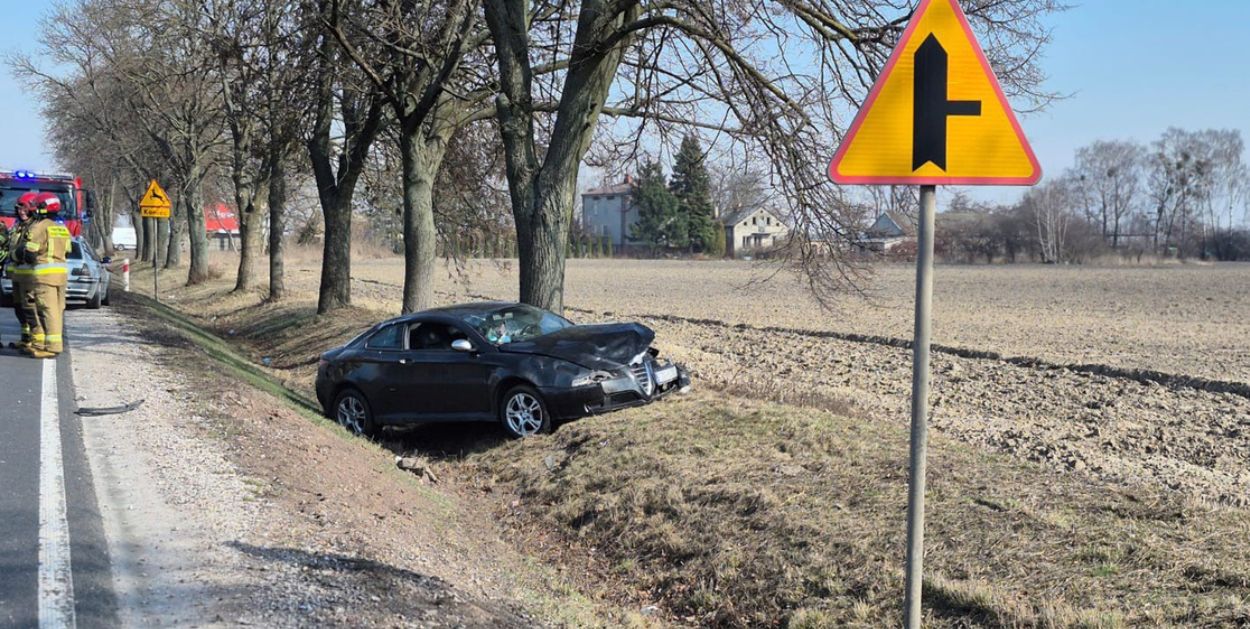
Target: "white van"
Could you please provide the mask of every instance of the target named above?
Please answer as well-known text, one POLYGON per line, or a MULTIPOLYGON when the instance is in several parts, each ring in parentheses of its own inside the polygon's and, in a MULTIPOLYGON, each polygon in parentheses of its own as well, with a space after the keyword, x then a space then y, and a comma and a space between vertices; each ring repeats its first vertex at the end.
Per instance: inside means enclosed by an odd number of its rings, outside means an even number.
POLYGON ((118 226, 113 228, 112 237, 112 241, 113 245, 116 250, 134 250, 137 246, 137 238, 135 229, 131 226, 118 226))

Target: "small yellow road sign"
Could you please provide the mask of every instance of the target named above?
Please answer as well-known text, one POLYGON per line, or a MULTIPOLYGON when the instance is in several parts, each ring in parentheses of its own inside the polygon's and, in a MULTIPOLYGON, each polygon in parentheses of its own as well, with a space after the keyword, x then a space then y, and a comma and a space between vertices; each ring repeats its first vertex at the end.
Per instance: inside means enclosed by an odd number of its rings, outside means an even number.
POLYGON ((957 0, 922 0, 829 166, 830 179, 842 184, 993 185, 1033 185, 1041 178, 1041 168, 957 0))
POLYGON ((141 211, 141 217, 146 218, 170 218, 171 210, 172 205, 168 196, 160 186, 156 180, 152 180, 149 185, 146 192, 139 202, 139 206, 141 211))

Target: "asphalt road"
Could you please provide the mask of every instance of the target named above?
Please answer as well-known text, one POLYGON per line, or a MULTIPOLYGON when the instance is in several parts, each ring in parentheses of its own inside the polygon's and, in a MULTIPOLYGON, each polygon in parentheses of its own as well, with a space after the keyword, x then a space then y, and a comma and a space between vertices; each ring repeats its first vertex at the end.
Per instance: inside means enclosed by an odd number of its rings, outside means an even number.
POLYGON ((6 346, 18 337, 18 328, 9 308, 0 312, 0 339, 6 347, 0 351, 0 512, 0 627, 108 627, 117 625, 116 599, 112 590, 107 548, 83 443, 80 417, 75 416, 75 395, 70 366, 75 312, 67 312, 67 352, 54 361, 38 361, 22 356, 6 346))

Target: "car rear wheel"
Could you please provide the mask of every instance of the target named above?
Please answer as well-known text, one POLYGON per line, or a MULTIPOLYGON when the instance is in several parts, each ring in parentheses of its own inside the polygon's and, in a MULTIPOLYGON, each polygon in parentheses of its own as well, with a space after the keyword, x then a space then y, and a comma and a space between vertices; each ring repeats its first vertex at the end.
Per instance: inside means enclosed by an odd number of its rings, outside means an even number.
POLYGON ((334 404, 334 419, 347 430, 358 436, 372 437, 377 433, 377 427, 368 402, 360 392, 354 389, 344 389, 337 397, 334 404))
POLYGON ((503 396, 500 408, 500 420, 509 435, 516 438, 522 438, 550 432, 552 427, 551 418, 546 405, 539 393, 530 386, 521 385, 512 388, 503 396))
POLYGON ((100 309, 102 302, 101 290, 98 286, 95 292, 92 297, 88 299, 86 306, 90 309, 100 309))

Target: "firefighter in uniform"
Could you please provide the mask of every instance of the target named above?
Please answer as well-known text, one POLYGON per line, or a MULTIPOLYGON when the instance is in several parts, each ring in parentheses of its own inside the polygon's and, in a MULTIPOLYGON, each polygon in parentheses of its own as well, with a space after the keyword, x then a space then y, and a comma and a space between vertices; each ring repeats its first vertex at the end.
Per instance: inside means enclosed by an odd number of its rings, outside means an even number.
POLYGON ((34 312, 27 311, 27 317, 33 316, 31 323, 31 356, 38 358, 52 358, 63 352, 63 318, 68 275, 67 255, 71 247, 71 235, 67 228, 53 219, 61 209, 60 198, 51 193, 42 193, 36 200, 36 220, 27 231, 22 248, 23 259, 32 265, 27 303, 34 303, 34 312))
POLYGON ((14 310, 21 329, 21 338, 16 347, 25 352, 29 352, 31 340, 31 331, 30 322, 27 316, 28 304, 26 303, 29 290, 29 282, 32 265, 25 263, 24 258, 19 248, 23 245, 26 233, 33 221, 33 216, 38 193, 28 192, 20 196, 15 208, 17 217, 8 239, 7 250, 8 273, 11 278, 14 310))
MULTIPOLYGON (((10 230, 4 223, 0 222, 0 276, 2 276, 7 267, 9 248, 10 230)), ((3 343, 0 343, 0 347, 2 347, 3 343)))

